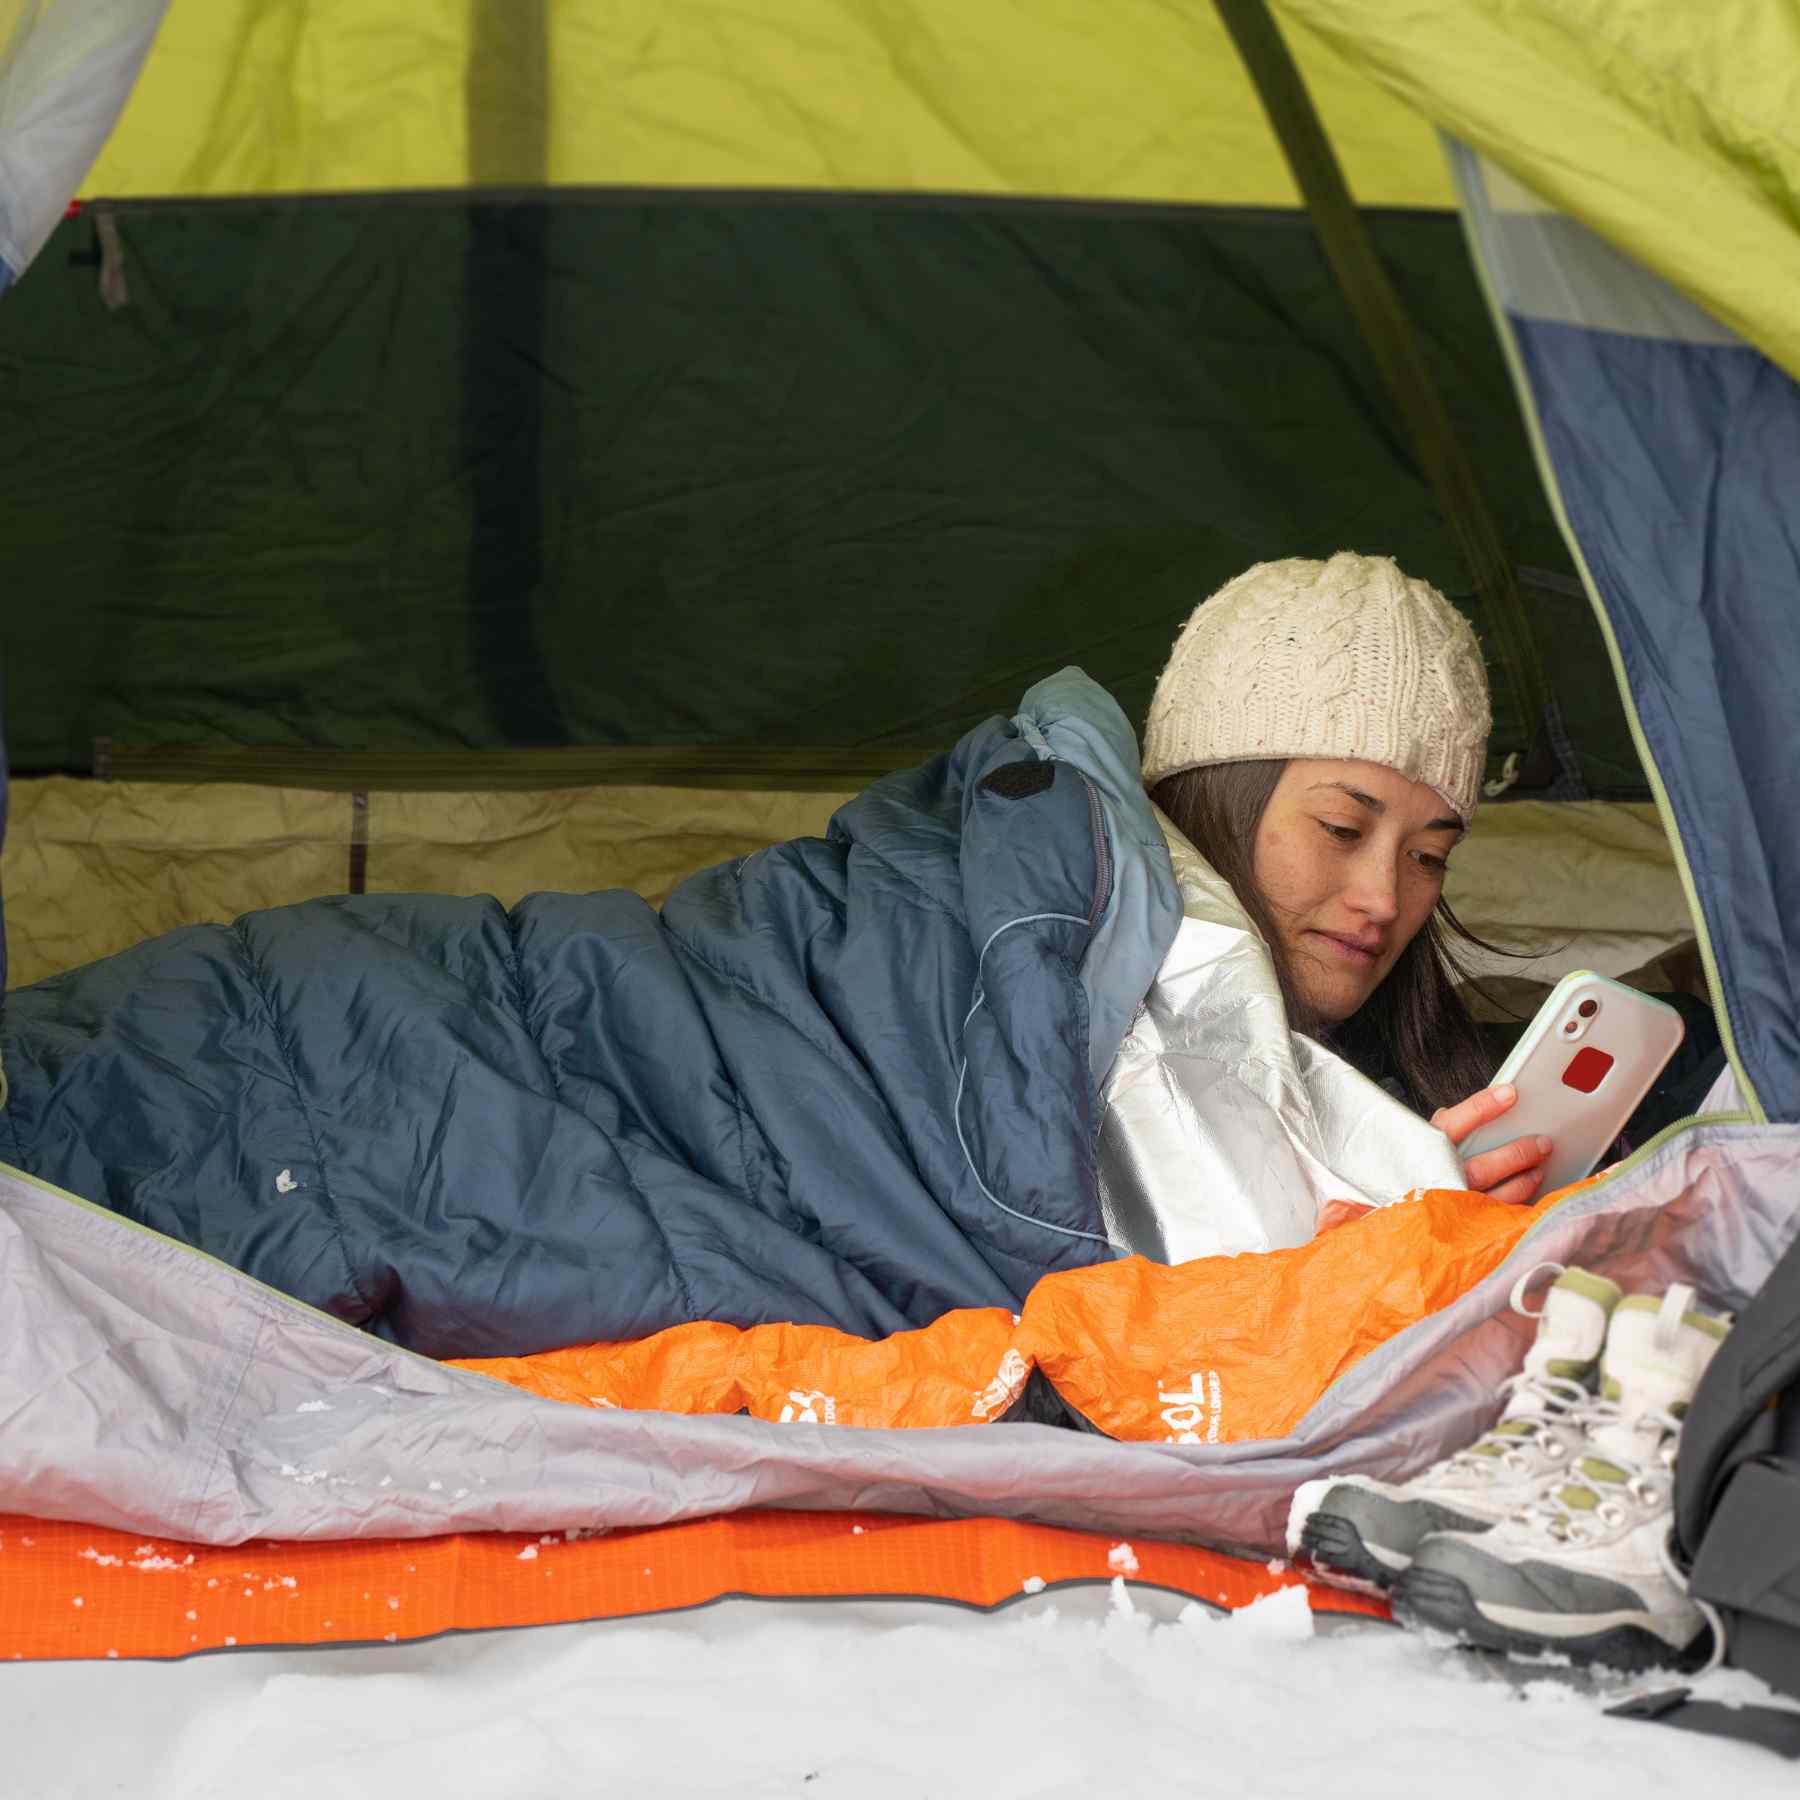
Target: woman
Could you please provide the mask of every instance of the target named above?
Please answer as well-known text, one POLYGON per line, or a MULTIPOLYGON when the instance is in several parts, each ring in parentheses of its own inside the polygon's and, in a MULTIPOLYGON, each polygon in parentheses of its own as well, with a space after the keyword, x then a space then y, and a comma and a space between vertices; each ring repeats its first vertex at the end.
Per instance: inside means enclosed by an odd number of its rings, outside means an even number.
MULTIPOLYGON (((1468 938, 1442 896, 1449 859, 1475 812, 1490 720, 1486 675, 1471 627, 1433 587, 1405 576, 1391 559, 1341 552, 1325 563, 1297 558, 1256 565, 1202 604, 1189 619, 1158 682, 1145 733, 1144 781, 1151 798, 1230 884, 1269 946, 1291 1024, 1398 1091, 1456 1144, 1515 1104, 1513 1089, 1486 1087, 1488 1067, 1476 1029, 1457 995, 1446 936, 1468 938)), ((1511 1203, 1532 1199, 1551 1140, 1531 1136, 1469 1160, 1469 1186, 1511 1203)))
MULTIPOLYGON (((1161 830, 1136 783, 1138 746, 1115 701, 1077 671, 1063 671, 926 765, 887 777, 838 811, 825 837, 797 840, 692 875, 655 911, 633 893, 535 894, 506 909, 490 898, 379 893, 327 898, 180 931, 7 997, 0 1052, 12 1089, 0 1113, 0 1160, 367 1330, 432 1356, 511 1355, 581 1342, 634 1340, 681 1323, 803 1322, 880 1338, 968 1306, 1019 1309, 1041 1275, 1114 1257, 1095 1167, 1096 1093, 1183 920, 1161 830)), ((1371 563, 1400 597, 1383 612, 1342 582, 1337 609, 1297 603, 1264 646, 1261 611, 1228 594, 1189 629, 1152 726, 1153 778, 1216 780, 1202 765, 1281 756, 1326 760, 1345 782, 1320 794, 1316 777, 1254 809, 1246 882, 1287 970, 1296 1019, 1348 1045, 1380 989, 1400 990, 1402 953, 1436 900, 1439 862, 1471 809, 1487 710, 1471 639, 1435 597, 1371 563), (1248 659, 1268 664, 1219 687, 1231 706, 1181 705, 1184 679, 1248 659), (1468 665, 1449 684, 1416 679, 1423 619, 1468 665), (1291 712, 1308 697, 1326 700, 1318 729, 1258 727, 1270 696, 1291 712), (1388 698, 1357 661, 1378 651, 1403 669, 1388 698), (1355 665, 1338 690, 1318 678, 1340 649, 1355 665), (1328 892, 1320 870, 1358 871, 1328 892), (1427 756, 1407 713, 1429 720, 1427 756)), ((1403 1039, 1398 1074, 1418 1092, 1431 1064, 1403 1039)), ((1226 861, 1231 837, 1194 828, 1226 861)))

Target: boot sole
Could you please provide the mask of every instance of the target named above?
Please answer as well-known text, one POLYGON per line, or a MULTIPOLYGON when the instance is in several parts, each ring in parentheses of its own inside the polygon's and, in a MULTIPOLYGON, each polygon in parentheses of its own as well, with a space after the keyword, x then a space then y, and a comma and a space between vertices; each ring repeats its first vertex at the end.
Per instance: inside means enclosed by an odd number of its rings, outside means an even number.
POLYGON ((1443 1630, 1479 1649, 1523 1656, 1562 1655, 1579 1664, 1594 1663, 1632 1673, 1697 1667, 1704 1659, 1705 1631, 1696 1643, 1680 1651, 1650 1631, 1619 1625, 1587 1636, 1553 1637, 1520 1631, 1496 1623, 1483 1615, 1466 1583, 1442 1571, 1412 1567, 1395 1585, 1392 1596, 1395 1614, 1405 1623, 1443 1630))
POLYGON ((1302 1528, 1300 1540, 1301 1554, 1319 1576, 1334 1585, 1379 1596, 1387 1596, 1404 1571, 1381 1560, 1369 1548, 1355 1524, 1332 1513, 1312 1513, 1302 1528))

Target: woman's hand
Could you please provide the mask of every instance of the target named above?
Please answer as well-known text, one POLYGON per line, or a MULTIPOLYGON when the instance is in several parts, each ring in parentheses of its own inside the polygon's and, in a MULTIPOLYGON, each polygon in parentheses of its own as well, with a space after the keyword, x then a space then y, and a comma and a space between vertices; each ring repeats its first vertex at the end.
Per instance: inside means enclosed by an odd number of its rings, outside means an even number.
MULTIPOLYGON (((1520 1138, 1467 1160, 1464 1177, 1469 1187, 1506 1203, 1523 1204, 1533 1200, 1543 1177, 1543 1164, 1554 1148, 1549 1137, 1537 1136, 1520 1138)), ((1478 1092, 1458 1105, 1438 1110, 1430 1121, 1457 1146, 1480 1127, 1503 1115, 1516 1103, 1516 1089, 1508 1083, 1478 1092)))

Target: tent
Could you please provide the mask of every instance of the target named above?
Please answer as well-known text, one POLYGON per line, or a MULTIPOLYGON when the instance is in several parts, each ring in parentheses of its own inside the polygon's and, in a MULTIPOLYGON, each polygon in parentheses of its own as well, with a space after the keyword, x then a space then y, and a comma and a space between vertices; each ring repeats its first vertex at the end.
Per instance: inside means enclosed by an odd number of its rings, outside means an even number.
MULTIPOLYGON (((15 580, 53 582, 57 600, 8 619, 6 719, 19 789, 10 923, 16 982, 86 961, 171 925, 338 889, 522 892, 620 882, 657 895, 693 867, 818 825, 863 780, 948 741, 1065 661, 1086 667, 1139 719, 1175 627, 1195 600, 1254 559, 1369 541, 1470 607, 1495 672, 1494 775, 1516 796, 1599 801, 1556 837, 1566 874, 1536 897, 1494 884, 1513 853, 1499 842, 1465 878, 1471 920, 1620 974, 1691 931, 1598 628, 1539 481, 1431 130, 1310 33, 1295 41, 1361 213, 1339 209, 1397 286, 1371 354, 1221 14, 1140 6, 1103 25, 998 6, 977 26, 828 4, 784 8, 740 43, 712 10, 682 8, 623 62, 613 29, 572 4, 476 8, 453 29, 399 5, 294 15, 214 4, 174 10, 83 190, 85 210, 0 243, 12 266, 53 226, 30 280, 9 297, 7 537, 15 580), (1409 357, 1448 417, 1397 413, 1383 376, 1409 357)), ((10 86, 96 95, 141 52, 156 6, 109 9, 120 44, 49 52, 80 8, 37 9, 10 86)))
POLYGON ((161 1267, 154 1331, 176 1389, 215 1394, 243 1476, 231 1491, 186 1489, 176 1461, 135 1466, 150 1512, 123 1507, 116 1445, 40 1470, 7 1498, 20 1511, 216 1541, 488 1526, 565 1528, 603 1486, 619 1524, 760 1503, 1005 1514, 1259 1549, 1295 1469, 1388 1463, 1465 1431, 1516 1345, 1499 1311, 1520 1257, 1578 1253, 1747 1299, 1790 1239, 1800 1060, 1790 944, 1798 775, 1780 750, 1779 709, 1795 674, 1796 343, 1790 316, 1799 160, 1778 127, 1793 22, 1756 8, 1608 7, 1409 7, 1304 0, 1261 6, 953 9, 798 0, 750 18, 698 4, 603 18, 574 0, 421 12, 400 2, 293 10, 216 5, 12 9, 0 73, 0 167, 41 172, 9 183, 0 259, 18 283, 0 311, 9 476, 6 714, 16 782, 4 880, 17 974, 41 975, 171 924, 331 890, 667 884, 687 868, 816 824, 839 796, 1010 702, 1035 674, 1077 660, 1139 716, 1173 628, 1199 595, 1258 556, 1383 547, 1469 609, 1496 676, 1495 833, 1569 869, 1550 914, 1495 922, 1610 937, 1617 970, 1693 931, 1744 1109, 1680 1132, 1460 1266, 1452 1304, 1388 1319, 1263 1439, 1159 1446, 1126 1492, 1118 1444, 1061 1433, 1021 1495, 1013 1464, 978 1433, 821 1430, 767 1454, 780 1411, 626 1424, 580 1408, 534 1409, 535 1490, 457 1499, 426 1447, 445 1420, 497 1442, 515 1403, 467 1372, 368 1362, 271 1297, 10 1177, 7 1217, 54 1268, 121 1299, 161 1267), (348 1444, 414 1450, 400 1510, 358 1511, 333 1485, 348 1444), (660 1511, 636 1498, 625 1468, 714 1472, 660 1511), (312 1410, 323 1366, 368 1410, 312 1410), (398 1441, 383 1389, 418 1407, 398 1441))

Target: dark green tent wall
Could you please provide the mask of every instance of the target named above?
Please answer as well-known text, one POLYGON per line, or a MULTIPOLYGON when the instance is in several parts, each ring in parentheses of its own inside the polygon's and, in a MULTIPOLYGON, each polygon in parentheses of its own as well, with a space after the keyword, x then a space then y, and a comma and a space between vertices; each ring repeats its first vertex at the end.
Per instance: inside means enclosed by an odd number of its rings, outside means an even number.
POLYGON ((463 786, 513 779, 488 753, 526 746, 668 747, 714 776, 770 769, 750 753, 795 746, 773 778, 853 779, 949 738, 1064 661, 1084 665, 1139 719, 1174 631, 1197 600, 1254 560, 1352 547, 1391 554, 1465 605, 1487 645, 1495 690, 1494 768, 1519 754, 1525 791, 1641 797, 1645 790, 1601 639, 1545 501, 1456 215, 1433 208, 1373 208, 1364 215, 1495 515, 1558 715, 1548 727, 1434 498, 1302 209, 963 195, 582 189, 103 200, 64 223, 0 312, 0 522, 15 584, 3 625, 8 727, 16 772, 238 773, 273 781, 361 786, 420 780, 399 754, 454 751, 463 786))

